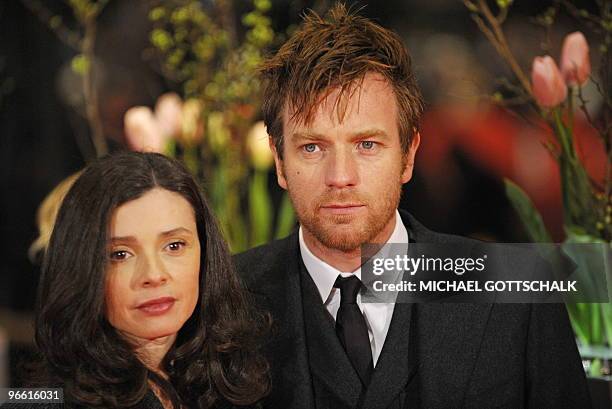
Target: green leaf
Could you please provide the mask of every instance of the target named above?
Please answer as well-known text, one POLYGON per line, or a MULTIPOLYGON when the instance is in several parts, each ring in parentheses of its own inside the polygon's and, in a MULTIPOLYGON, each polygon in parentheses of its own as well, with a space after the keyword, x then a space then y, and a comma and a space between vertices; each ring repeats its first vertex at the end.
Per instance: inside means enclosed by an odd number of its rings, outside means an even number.
POLYGON ((466 7, 467 7, 470 12, 476 13, 480 10, 478 8, 473 2, 469 1, 465 1, 464 3, 466 7))
POLYGON ((515 210, 518 214, 530 238, 534 242, 551 243, 552 239, 545 226, 540 214, 526 193, 517 185, 508 179, 504 179, 506 194, 515 210))
POLYGON ((591 340, 592 344, 597 345, 603 345, 603 338, 601 316, 601 311, 598 304, 590 304, 591 334, 591 340))
POLYGON ((605 343, 609 346, 612 346, 612 303, 608 302, 610 303, 605 303, 599 304, 601 311, 602 319, 606 341, 605 343))
POLYGON ((149 19, 152 21, 157 21, 165 17, 166 15, 166 11, 164 7, 159 6, 152 9, 149 13, 149 19))
POLYGON ((585 319, 586 315, 583 308, 588 305, 583 303, 568 303, 567 308, 571 324, 575 334, 579 341, 581 345, 590 345, 590 339, 588 327, 588 320, 585 319))
POLYGON ((162 29, 154 29, 150 35, 150 40, 153 45, 161 51, 164 52, 168 50, 173 44, 173 40, 171 35, 166 31, 162 29))
POLYGON ((564 216, 564 221, 565 225, 574 226, 579 226, 586 231, 592 234, 597 234, 596 224, 597 220, 596 209, 593 193, 589 177, 583 165, 579 159, 576 152, 573 141, 573 129, 563 121, 561 109, 557 106, 553 111, 553 126, 557 140, 560 146, 560 154, 558 158, 561 181, 564 216))
POLYGON ((271 5, 272 5, 270 0, 254 0, 254 4, 256 9, 262 12, 264 12, 268 11, 271 7, 271 5))
POLYGON ((267 171, 261 170, 256 170, 249 186, 249 204, 251 235, 251 247, 253 247, 267 243, 269 241, 272 225, 272 205, 269 195, 267 179, 267 171))
POLYGON ((62 17, 58 15, 54 15, 49 21, 49 25, 52 29, 56 29, 60 27, 62 23, 62 17))
POLYGON ((500 9, 506 8, 510 6, 513 2, 513 0, 497 0, 497 4, 500 9))
POLYGON ((602 374, 602 360, 598 358, 597 359, 593 359, 589 368, 589 375, 593 377, 600 377, 602 374))
POLYGON ((79 54, 73 58, 71 62, 71 67, 74 72, 80 75, 83 75, 87 73, 87 72, 90 68, 90 61, 86 56, 82 54, 79 54))
MULTIPOLYGON (((605 241, 587 234, 581 228, 574 226, 566 227, 567 239, 562 245, 563 251, 570 257, 577 267, 573 274, 573 279, 577 280, 581 285, 584 297, 588 298, 599 299, 603 290, 610 294, 610 277, 610 265, 608 245, 605 241)), ((612 312, 611 303, 584 303, 568 304, 571 322, 577 336, 581 343, 585 345, 609 345, 612 338, 612 312)))
POLYGON ((295 226, 295 216, 293 208, 289 197, 287 193, 285 192, 282 200, 278 216, 277 227, 275 237, 277 239, 283 238, 289 235, 295 226))
POLYGON ((565 230, 567 237, 565 242, 572 243, 594 243, 605 244, 606 241, 597 237, 590 235, 582 228, 578 226, 566 226, 565 230))

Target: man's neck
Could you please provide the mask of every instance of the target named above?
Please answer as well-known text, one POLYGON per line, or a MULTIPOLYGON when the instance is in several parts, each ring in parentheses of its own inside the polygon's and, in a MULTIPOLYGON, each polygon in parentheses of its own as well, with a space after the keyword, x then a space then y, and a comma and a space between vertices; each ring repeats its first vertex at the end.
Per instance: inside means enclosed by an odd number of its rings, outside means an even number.
MULTIPOLYGON (((309 231, 306 228, 302 227, 304 241, 309 250, 317 257, 334 268, 342 272, 352 272, 358 269, 361 265, 361 246, 347 251, 327 247, 323 244, 309 231)), ((397 215, 395 212, 385 227, 374 237, 369 241, 373 243, 386 243, 391 236, 395 228, 397 215)))

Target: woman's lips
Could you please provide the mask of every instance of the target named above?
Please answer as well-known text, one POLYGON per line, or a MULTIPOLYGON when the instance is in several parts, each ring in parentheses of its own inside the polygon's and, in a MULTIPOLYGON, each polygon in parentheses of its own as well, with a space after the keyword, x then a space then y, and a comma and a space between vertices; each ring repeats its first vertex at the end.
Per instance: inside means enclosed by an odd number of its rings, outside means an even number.
POLYGON ((174 304, 176 300, 171 297, 160 297, 162 298, 153 299, 140 304, 136 308, 148 315, 161 315, 165 313, 171 309, 174 304))

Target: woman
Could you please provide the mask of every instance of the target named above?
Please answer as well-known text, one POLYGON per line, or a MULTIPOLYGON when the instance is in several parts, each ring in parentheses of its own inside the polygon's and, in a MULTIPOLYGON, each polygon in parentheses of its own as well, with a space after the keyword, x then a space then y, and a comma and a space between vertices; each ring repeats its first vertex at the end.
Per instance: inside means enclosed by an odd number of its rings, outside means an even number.
POLYGON ((36 320, 36 342, 42 356, 39 385, 61 387, 67 407, 140 408, 200 408, 253 405, 268 392, 269 385, 266 363, 258 352, 256 342, 263 321, 250 310, 231 265, 229 253, 215 220, 195 181, 180 163, 158 154, 129 152, 106 157, 88 166, 67 194, 60 209, 46 254, 39 286, 36 320))

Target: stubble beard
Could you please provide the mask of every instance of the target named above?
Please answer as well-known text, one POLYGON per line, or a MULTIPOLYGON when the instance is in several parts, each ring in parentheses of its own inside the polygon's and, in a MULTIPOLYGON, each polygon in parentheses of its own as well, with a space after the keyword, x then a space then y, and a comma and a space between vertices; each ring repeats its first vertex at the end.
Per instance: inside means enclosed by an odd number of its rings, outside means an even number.
POLYGON ((332 194, 328 192, 316 201, 314 206, 307 208, 297 205, 301 203, 298 193, 289 188, 289 193, 295 209, 298 220, 303 227, 315 237, 317 241, 327 248, 347 252, 353 251, 364 244, 373 242, 391 220, 399 204, 402 186, 399 179, 391 188, 385 192, 384 196, 379 198, 363 197, 361 195, 349 192, 332 194), (334 201, 347 202, 351 200, 365 204, 366 215, 322 215, 320 211, 320 205, 334 201))

